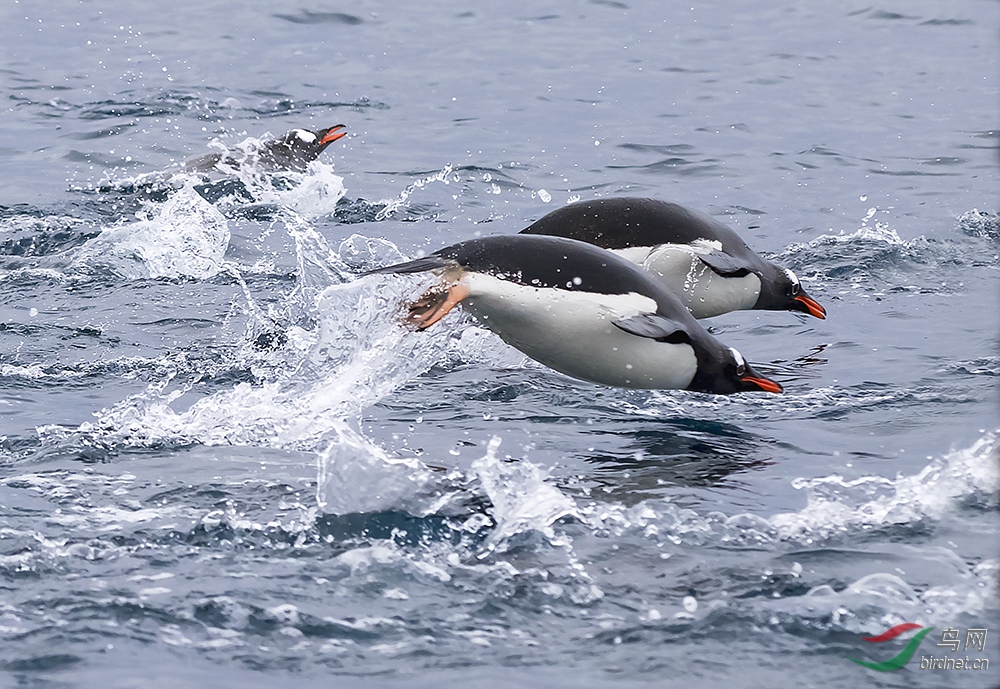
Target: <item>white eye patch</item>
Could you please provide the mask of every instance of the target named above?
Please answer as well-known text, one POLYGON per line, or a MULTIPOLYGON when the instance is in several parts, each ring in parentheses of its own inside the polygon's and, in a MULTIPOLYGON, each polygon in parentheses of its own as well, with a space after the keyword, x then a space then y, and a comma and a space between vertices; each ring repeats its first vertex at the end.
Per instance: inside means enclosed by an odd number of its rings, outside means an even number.
POLYGON ((308 143, 312 143, 316 140, 316 136, 311 132, 305 130, 297 129, 294 131, 297 137, 302 140, 308 143))
POLYGON ((786 275, 794 286, 800 286, 800 281, 792 270, 785 268, 784 271, 786 275))
POLYGON ((738 368, 746 366, 746 362, 740 352, 734 348, 731 347, 729 348, 736 362, 738 368))

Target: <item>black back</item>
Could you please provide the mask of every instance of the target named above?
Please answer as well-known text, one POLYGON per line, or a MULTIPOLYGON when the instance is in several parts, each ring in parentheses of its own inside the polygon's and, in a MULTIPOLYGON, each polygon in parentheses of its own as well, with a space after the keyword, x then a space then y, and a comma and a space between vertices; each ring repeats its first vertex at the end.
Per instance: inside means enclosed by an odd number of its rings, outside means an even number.
POLYGON ((539 235, 521 235, 490 236, 466 241, 442 249, 424 258, 371 271, 371 273, 416 273, 456 264, 469 271, 489 274, 522 285, 609 294, 639 293, 661 302, 671 311, 675 302, 684 315, 688 313, 675 296, 650 279, 644 272, 633 264, 596 246, 572 239, 539 235))
POLYGON ((726 225, 707 215, 676 204, 649 198, 628 198, 618 197, 579 202, 554 210, 523 230, 521 234, 535 234, 567 237, 593 244, 606 249, 655 246, 661 244, 688 244, 698 239, 720 240, 724 252, 730 255, 745 258, 755 255, 742 239, 726 225))

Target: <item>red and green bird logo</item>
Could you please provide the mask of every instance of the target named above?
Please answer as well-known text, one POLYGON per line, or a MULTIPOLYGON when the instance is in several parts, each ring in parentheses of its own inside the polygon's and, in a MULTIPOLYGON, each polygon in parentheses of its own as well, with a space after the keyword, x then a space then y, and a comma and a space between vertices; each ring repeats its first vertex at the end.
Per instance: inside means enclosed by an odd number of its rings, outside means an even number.
POLYGON ((920 625, 915 623, 902 623, 891 628, 879 635, 870 637, 861 637, 865 642, 879 643, 891 640, 908 631, 915 629, 921 630, 911 638, 904 648, 895 656, 883 662, 868 662, 847 656, 850 660, 866 668, 884 672, 896 670, 904 666, 911 658, 915 652, 917 647, 922 640, 934 627, 928 627, 924 628, 920 625))

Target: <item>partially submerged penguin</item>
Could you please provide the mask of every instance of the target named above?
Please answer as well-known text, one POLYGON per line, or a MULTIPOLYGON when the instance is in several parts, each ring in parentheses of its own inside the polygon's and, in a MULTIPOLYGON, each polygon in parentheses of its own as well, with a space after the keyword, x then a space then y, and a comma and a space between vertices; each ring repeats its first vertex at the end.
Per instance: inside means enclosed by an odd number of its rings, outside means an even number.
POLYGON ((668 202, 642 198, 608 198, 575 203, 549 213, 521 232, 526 235, 547 235, 571 238, 610 250, 643 268, 679 297, 696 318, 705 318, 736 310, 751 309, 800 311, 821 319, 826 317, 826 309, 805 293, 795 273, 761 258, 729 227, 708 215, 668 202))
POLYGON ((303 129, 293 129, 280 138, 264 142, 261 147, 242 156, 231 154, 215 153, 204 155, 187 162, 184 167, 184 171, 205 173, 226 168, 236 169, 246 165, 251 165, 263 172, 304 171, 310 162, 314 161, 330 144, 346 135, 346 125, 338 124, 333 126, 315 131, 310 131, 303 129))
POLYGON ((757 373, 736 350, 720 343, 695 320, 677 297, 629 261, 593 245, 570 239, 522 234, 474 239, 447 247, 423 258, 369 271, 394 274, 434 272, 441 281, 408 307, 407 321, 421 331, 433 325, 459 303, 503 340, 544 365, 575 378, 611 386, 659 389, 680 389, 719 394, 749 391, 782 392, 781 386, 757 373))

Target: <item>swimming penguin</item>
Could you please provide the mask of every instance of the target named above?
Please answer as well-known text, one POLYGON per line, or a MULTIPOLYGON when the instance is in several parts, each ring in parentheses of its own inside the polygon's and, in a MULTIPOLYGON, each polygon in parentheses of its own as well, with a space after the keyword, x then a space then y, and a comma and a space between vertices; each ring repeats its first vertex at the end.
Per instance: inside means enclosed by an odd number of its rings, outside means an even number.
POLYGON ((611 386, 654 389, 681 389, 720 394, 748 391, 782 392, 780 385, 757 374, 736 350, 719 343, 691 315, 676 296, 630 262, 593 245, 565 238, 525 235, 476 238, 440 250, 426 257, 365 273, 436 273, 442 281, 409 306, 406 320, 420 331, 432 326, 459 303, 506 342, 546 366, 576 378, 611 386))
POLYGON ((259 149, 241 157, 230 154, 214 153, 199 157, 187 162, 184 167, 186 172, 200 172, 205 173, 215 170, 220 164, 232 168, 237 168, 249 164, 264 172, 294 171, 301 172, 325 150, 330 144, 346 135, 346 125, 338 124, 315 132, 302 129, 293 129, 280 138, 264 142, 259 149))
POLYGON ((743 309, 784 310, 800 311, 824 320, 827 312, 820 304, 806 294, 795 274, 760 257, 729 227, 708 215, 668 202, 642 198, 607 198, 575 203, 553 211, 523 230, 522 234, 561 236, 586 242, 612 251, 644 268, 678 296, 697 319, 743 309))

